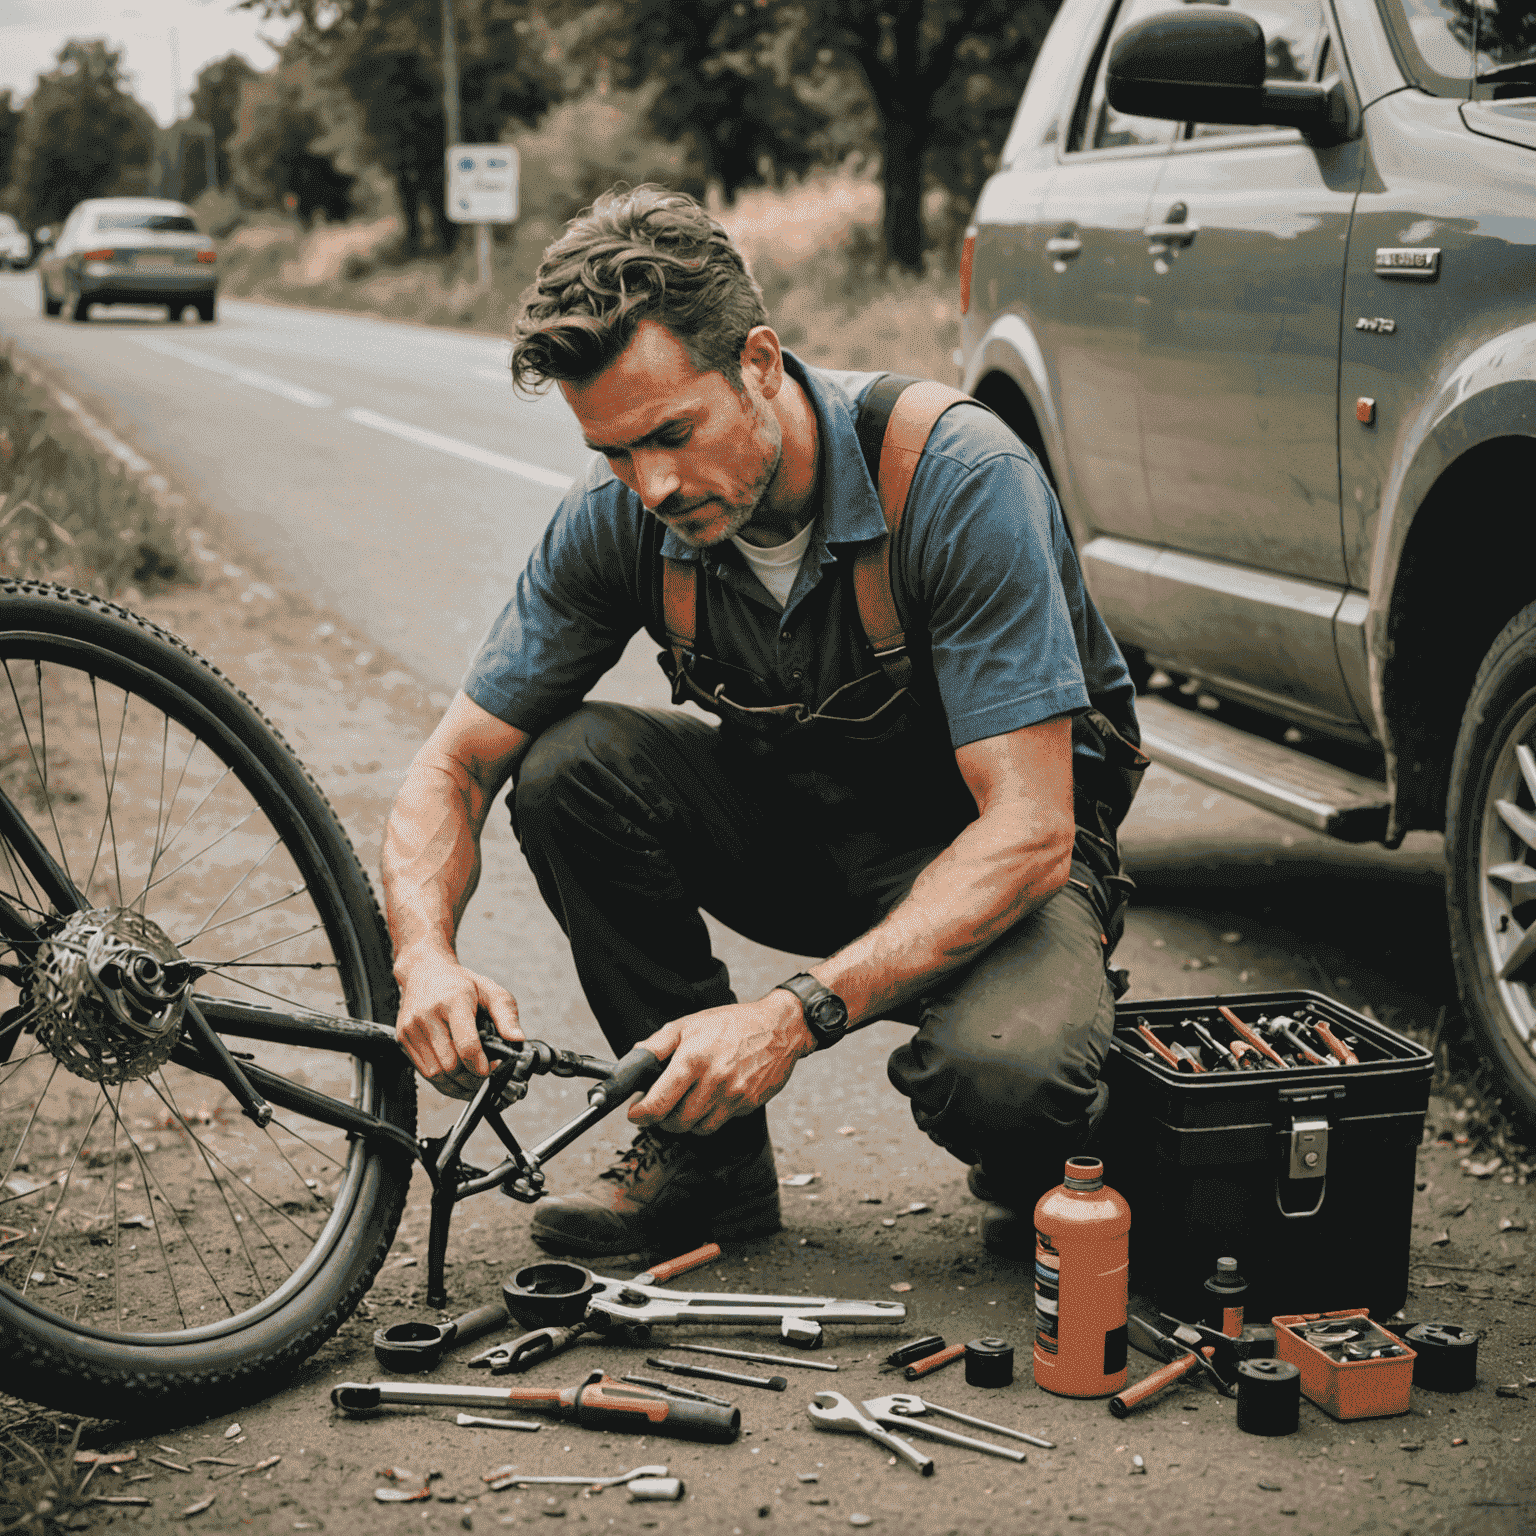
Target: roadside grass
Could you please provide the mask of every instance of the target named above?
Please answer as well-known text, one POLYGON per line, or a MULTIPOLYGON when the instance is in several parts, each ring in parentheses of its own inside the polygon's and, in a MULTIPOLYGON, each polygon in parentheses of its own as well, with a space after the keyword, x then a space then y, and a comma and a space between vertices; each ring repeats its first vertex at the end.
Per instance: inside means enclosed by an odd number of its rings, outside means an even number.
POLYGON ((15 1409, 15 1416, 0 1425, 0 1531, 25 1533, 29 1536, 50 1536, 54 1532, 85 1529, 97 1522, 88 1512, 90 1500, 83 1493, 84 1484, 74 1462, 86 1420, 77 1419, 72 1430, 67 1427, 70 1416, 5 1402, 15 1409))
POLYGON ((112 597, 132 590, 152 590, 169 582, 191 580, 192 565, 184 555, 181 537, 171 518, 102 455, 42 390, 19 374, 8 351, 0 351, 0 572, 12 576, 52 580, 112 597))
MULTIPOLYGON (((958 342, 958 279, 938 261, 921 277, 881 267, 879 239, 881 193, 871 175, 850 170, 814 174, 787 190, 749 192, 716 211, 737 240, 765 291, 770 317, 783 342, 809 362, 832 368, 887 369, 951 382, 957 374, 951 355, 958 342)), ((469 230, 453 256, 400 260, 401 227, 395 215, 306 231, 291 221, 269 216, 236 229, 222 245, 220 287, 224 295, 305 304, 506 335, 516 298, 533 278, 542 251, 561 229, 563 219, 538 211, 550 198, 529 198, 529 213, 493 243, 491 285, 478 285, 474 241, 469 230)), ((525 180, 540 167, 525 156, 525 180)))

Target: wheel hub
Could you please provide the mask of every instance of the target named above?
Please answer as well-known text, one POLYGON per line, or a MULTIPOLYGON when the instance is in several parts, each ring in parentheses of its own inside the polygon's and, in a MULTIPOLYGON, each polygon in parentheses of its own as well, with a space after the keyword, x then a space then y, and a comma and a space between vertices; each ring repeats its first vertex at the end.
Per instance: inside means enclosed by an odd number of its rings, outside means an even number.
POLYGON ((155 923, 127 907, 75 912, 39 944, 30 979, 30 999, 36 1011, 35 1033, 39 1042, 71 1073, 106 1085, 147 1077, 168 1059, 176 1043, 190 988, 200 969, 182 958, 172 940, 155 923))

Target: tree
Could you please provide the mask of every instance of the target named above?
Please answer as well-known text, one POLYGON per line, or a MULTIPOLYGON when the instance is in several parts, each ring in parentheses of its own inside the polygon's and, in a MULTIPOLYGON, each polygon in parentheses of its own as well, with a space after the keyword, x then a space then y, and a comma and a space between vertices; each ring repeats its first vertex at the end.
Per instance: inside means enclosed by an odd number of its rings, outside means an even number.
POLYGON ((120 52, 109 48, 103 39, 67 41, 59 53, 57 67, 40 77, 35 90, 22 111, 14 161, 11 195, 19 219, 30 227, 60 222, 79 201, 98 196, 144 192, 158 129, 151 116, 124 88, 120 52))
POLYGON ((217 185, 222 188, 229 186, 232 170, 228 145, 238 128, 241 91, 247 82, 259 78, 258 73, 239 52, 230 54, 207 65, 198 74, 191 95, 191 116, 211 126, 214 139, 217 185))
POLYGON ((22 113, 12 106, 12 91, 0 91, 0 196, 5 193, 10 184, 15 151, 22 113))
MULTIPOLYGON (((359 154, 384 170, 394 182, 409 254, 420 250, 425 210, 440 249, 452 250, 459 232, 445 212, 446 130, 443 97, 441 11, 438 0, 349 0, 344 4, 320 8, 310 0, 242 0, 243 7, 301 21, 290 48, 301 48, 322 79, 344 91, 357 106, 363 138, 359 154)), ((532 126, 560 96, 561 76, 533 24, 529 0, 456 0, 462 134, 466 142, 496 142, 511 119, 532 126)))
POLYGON ((318 211, 337 223, 351 214, 353 177, 339 170, 332 159, 316 148, 329 131, 310 92, 306 68, 286 60, 276 70, 245 85, 241 99, 240 126, 230 142, 237 186, 255 203, 288 207, 309 224, 318 211))
POLYGON ((727 115, 756 116, 733 131, 772 160, 804 125, 781 132, 776 115, 786 111, 786 85, 798 84, 797 100, 807 105, 806 83, 830 71, 846 71, 862 82, 872 110, 885 194, 883 229, 887 259, 921 272, 924 246, 922 195, 929 174, 960 197, 973 197, 992 168, 1026 75, 1060 0, 772 0, 697 0, 687 13, 672 0, 605 0, 605 21, 589 45, 608 56, 617 81, 632 86, 652 77, 665 78, 664 109, 654 124, 658 132, 711 132, 711 119, 697 115, 712 104, 708 87, 723 80, 735 84, 727 115), (674 89, 699 106, 680 112, 667 98, 674 89))

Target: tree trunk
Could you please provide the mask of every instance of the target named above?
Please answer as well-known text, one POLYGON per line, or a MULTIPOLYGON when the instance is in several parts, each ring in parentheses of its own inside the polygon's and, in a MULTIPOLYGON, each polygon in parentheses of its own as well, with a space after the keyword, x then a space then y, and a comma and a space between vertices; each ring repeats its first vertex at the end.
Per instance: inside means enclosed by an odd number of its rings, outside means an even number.
POLYGON ((884 191, 883 234, 887 260, 915 273, 923 272, 924 229, 922 213, 923 161, 930 130, 926 117, 915 114, 906 105, 893 103, 886 106, 882 137, 882 178, 884 191))
POLYGON ((395 174, 397 196, 405 226, 405 256, 413 258, 420 254, 421 234, 419 211, 420 191, 413 168, 400 167, 395 174))

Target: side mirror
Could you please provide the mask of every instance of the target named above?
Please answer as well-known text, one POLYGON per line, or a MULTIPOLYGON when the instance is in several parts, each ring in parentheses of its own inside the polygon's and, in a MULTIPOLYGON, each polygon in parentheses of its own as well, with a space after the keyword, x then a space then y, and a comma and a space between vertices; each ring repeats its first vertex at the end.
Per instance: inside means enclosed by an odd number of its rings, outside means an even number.
POLYGON ((1296 127, 1313 143, 1334 144, 1350 136, 1349 100, 1339 76, 1319 84, 1295 82, 1265 83, 1266 43, 1262 27, 1252 17, 1212 4, 1194 4, 1154 15, 1126 29, 1112 48, 1106 79, 1108 102, 1119 112, 1142 117, 1234 125, 1275 125, 1296 127))

